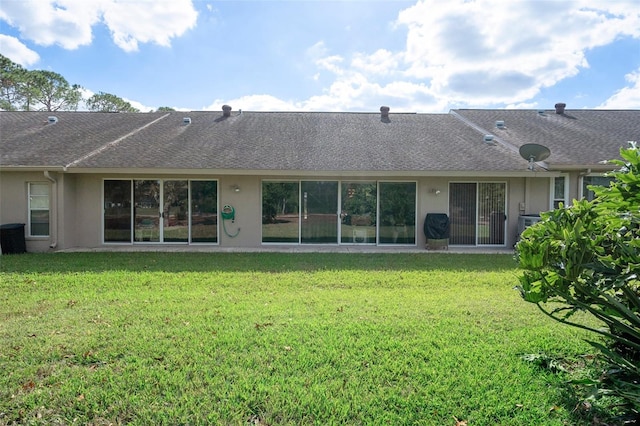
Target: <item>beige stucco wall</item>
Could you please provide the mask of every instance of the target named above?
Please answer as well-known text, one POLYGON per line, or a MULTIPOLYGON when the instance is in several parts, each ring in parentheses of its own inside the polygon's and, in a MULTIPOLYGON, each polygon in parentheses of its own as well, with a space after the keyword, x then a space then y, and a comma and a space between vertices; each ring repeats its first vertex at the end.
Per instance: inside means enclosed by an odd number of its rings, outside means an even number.
MULTIPOLYGON (((235 223, 226 222, 228 233, 233 234, 240 230, 235 238, 226 235, 219 219, 219 247, 261 247, 261 185, 263 180, 283 180, 282 176, 263 176, 195 175, 191 176, 162 174, 144 175, 116 175, 56 173, 50 175, 58 182, 50 188, 57 187, 56 197, 51 196, 51 202, 55 204, 57 196, 57 211, 52 204, 52 221, 56 222, 57 234, 47 238, 26 238, 28 251, 47 251, 53 244, 57 250, 77 247, 94 248, 102 247, 102 188, 104 179, 214 179, 218 181, 218 192, 219 210, 226 204, 232 205, 237 213, 235 223), (236 185, 241 189, 237 192, 233 190, 236 185)), ((371 176, 351 177, 317 176, 310 177, 290 176, 284 180, 314 180, 417 181, 417 209, 416 235, 417 247, 424 247, 426 241, 423 232, 424 217, 428 213, 448 213, 449 182, 478 181, 507 182, 507 218, 506 247, 512 246, 517 240, 517 219, 519 214, 536 214, 549 208, 550 181, 548 177, 474 178, 430 177, 390 179, 371 176)), ((49 182, 42 172, 1 172, 0 177, 0 223, 27 223, 27 182, 49 182)), ((571 188, 577 188, 577 183, 572 183, 571 188)))
POLYGON ((51 237, 28 237, 28 182, 41 183, 50 183, 43 172, 20 172, 16 173, 0 172, 0 224, 19 223, 25 224, 25 238, 26 248, 28 252, 40 252, 49 250, 51 242, 51 237))

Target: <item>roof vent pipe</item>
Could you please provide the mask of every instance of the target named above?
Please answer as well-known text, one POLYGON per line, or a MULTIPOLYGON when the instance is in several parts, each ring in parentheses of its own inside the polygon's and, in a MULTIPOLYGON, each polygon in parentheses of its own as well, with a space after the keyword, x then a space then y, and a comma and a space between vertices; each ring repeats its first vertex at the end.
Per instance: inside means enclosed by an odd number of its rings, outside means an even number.
POLYGON ((564 114, 566 105, 565 103, 556 103, 555 106, 555 113, 558 114, 564 114))
POLYGON ((231 113, 232 107, 228 105, 223 105, 222 108, 223 112, 223 116, 226 117, 230 117, 231 115, 231 113))
POLYGON ((380 109, 381 114, 381 118, 386 119, 389 117, 389 113, 390 109, 388 106, 381 106, 380 109))
POLYGON ((54 124, 58 122, 58 118, 55 116, 49 116, 48 119, 48 123, 50 124, 54 124))

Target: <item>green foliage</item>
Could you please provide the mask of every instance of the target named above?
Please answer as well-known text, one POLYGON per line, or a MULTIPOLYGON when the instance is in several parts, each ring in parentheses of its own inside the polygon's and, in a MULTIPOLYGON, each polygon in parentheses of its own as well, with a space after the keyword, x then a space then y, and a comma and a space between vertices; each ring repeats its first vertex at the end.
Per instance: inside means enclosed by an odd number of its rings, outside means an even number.
POLYGON ((90 111, 99 112, 139 112, 139 110, 133 107, 130 103, 115 95, 108 93, 100 92, 93 95, 86 100, 87 107, 90 111))
POLYGON ((6 110, 42 110, 46 111, 69 110, 76 110, 79 102, 82 98, 80 85, 70 85, 62 75, 51 71, 39 70, 29 71, 4 56, 0 55, 0 108, 6 110))
POLYGON ((42 110, 47 111, 70 110, 76 110, 82 97, 80 85, 70 85, 62 75, 51 71, 41 70, 34 70, 27 73, 26 83, 22 89, 26 100, 25 101, 24 110, 42 110))
POLYGON ((24 95, 20 89, 25 82, 28 71, 18 64, 15 63, 6 57, 0 54, 0 110, 14 111, 20 108, 24 103, 24 95))
MULTIPOLYGON (((36 110, 53 111, 64 110, 77 110, 79 104, 82 99, 81 86, 69 84, 63 76, 55 72, 43 70, 27 70, 0 54, 0 109, 10 111, 23 110, 27 111, 36 110)), ((87 107, 90 111, 113 112, 140 112, 128 102, 117 96, 108 93, 100 92, 93 95, 86 100, 87 107)), ((157 111, 174 111, 174 109, 167 107, 160 107, 157 111)))
POLYGON ((581 382, 595 390, 595 396, 610 395, 620 398, 636 416, 640 410, 640 283, 638 275, 640 271, 640 151, 634 146, 620 151, 623 161, 613 161, 621 168, 610 174, 614 179, 608 187, 591 187, 597 197, 592 201, 574 201, 573 206, 543 213, 541 221, 525 230, 516 248, 520 265, 524 270, 518 288, 525 301, 537 304, 546 315, 560 322, 591 331, 601 336, 599 340, 590 340, 589 343, 600 351, 609 366, 598 379, 589 379, 581 382), (576 312, 586 312, 599 321, 603 328, 586 325, 573 319, 576 312))

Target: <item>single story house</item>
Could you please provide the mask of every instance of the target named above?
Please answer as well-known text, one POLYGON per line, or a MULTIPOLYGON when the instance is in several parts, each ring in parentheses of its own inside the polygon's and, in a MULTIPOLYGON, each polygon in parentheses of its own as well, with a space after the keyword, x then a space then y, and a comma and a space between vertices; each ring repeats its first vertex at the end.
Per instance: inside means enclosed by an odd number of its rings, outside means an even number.
POLYGON ((93 112, 0 112, 0 224, 23 223, 27 251, 138 245, 173 245, 251 248, 275 245, 360 245, 426 247, 424 224, 428 213, 446 223, 449 246, 512 247, 529 217, 587 195, 586 185, 603 181, 603 173, 613 168, 604 161, 619 157, 619 149, 640 136, 640 110, 566 110, 562 103, 551 110, 454 110, 444 114, 391 113, 388 107, 369 113, 323 112, 244 112, 225 105, 222 112, 97 113, 93 112))

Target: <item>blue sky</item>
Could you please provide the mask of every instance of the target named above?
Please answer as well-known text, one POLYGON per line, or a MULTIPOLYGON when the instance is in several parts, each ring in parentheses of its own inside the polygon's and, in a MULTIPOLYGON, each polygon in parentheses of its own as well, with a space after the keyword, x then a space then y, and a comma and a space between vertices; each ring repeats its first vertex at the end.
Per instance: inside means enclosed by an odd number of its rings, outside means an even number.
POLYGON ((565 102, 568 108, 640 109, 640 5, 637 0, 401 0, 281 1, 255 0, 1 0, 0 5, 0 53, 30 69, 45 69, 61 73, 70 83, 82 85, 87 96, 102 91, 122 97, 143 111, 169 106, 181 110, 220 110, 223 104, 249 111, 378 111, 381 105, 388 105, 392 112, 445 112, 452 108, 552 108, 556 102, 565 102))

